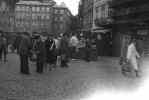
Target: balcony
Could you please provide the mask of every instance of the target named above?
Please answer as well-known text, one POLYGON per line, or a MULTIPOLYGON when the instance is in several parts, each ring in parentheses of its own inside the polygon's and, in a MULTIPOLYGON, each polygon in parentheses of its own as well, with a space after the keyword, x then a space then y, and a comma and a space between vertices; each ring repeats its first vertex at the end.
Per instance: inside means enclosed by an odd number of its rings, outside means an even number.
POLYGON ((110 5, 111 8, 121 7, 119 8, 125 7, 129 7, 139 5, 143 3, 149 2, 148 0, 113 0, 110 5))
POLYGON ((119 17, 117 16, 121 17, 119 16, 124 16, 131 15, 129 16, 136 14, 144 12, 145 14, 145 12, 149 12, 149 5, 148 7, 149 3, 145 3, 145 4, 134 7, 124 8, 119 9, 115 9, 113 12, 112 17, 119 17))
POLYGON ((95 25, 98 26, 102 26, 103 27, 111 25, 113 23, 113 19, 111 18, 98 18, 93 21, 95 21, 95 25))

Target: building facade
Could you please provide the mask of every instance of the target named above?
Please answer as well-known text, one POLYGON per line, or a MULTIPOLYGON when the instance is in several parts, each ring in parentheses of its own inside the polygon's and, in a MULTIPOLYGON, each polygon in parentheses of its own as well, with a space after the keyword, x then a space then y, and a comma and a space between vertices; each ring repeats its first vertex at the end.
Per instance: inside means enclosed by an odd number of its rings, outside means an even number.
POLYGON ((29 33, 36 32, 45 32, 52 33, 52 27, 53 11, 53 7, 55 4, 55 2, 51 0, 45 0, 43 1, 18 1, 20 2, 16 3, 15 12, 15 31, 21 32, 26 31, 31 32, 29 33))
POLYGON ((58 34, 65 33, 69 32, 68 33, 72 30, 70 30, 71 26, 70 28, 72 15, 71 13, 64 3, 59 4, 61 5, 56 5, 52 8, 54 8, 53 13, 53 33, 58 34))
POLYGON ((108 31, 108 27, 105 27, 111 24, 112 22, 111 14, 111 10, 110 6, 111 0, 94 0, 93 13, 93 27, 92 25, 93 32, 100 32, 100 33, 108 31))
POLYGON ((2 30, 6 32, 13 31, 14 19, 14 10, 15 4, 17 1, 18 0, 13 0, 13 3, 12 0, 1 0, 0 3, 0 17, 1 15, 0 24, 0 30, 2 30))
POLYGON ((79 10, 81 10, 78 12, 82 12, 80 14, 82 15, 80 16, 81 18, 80 17, 82 24, 82 32, 90 33, 92 29, 93 17, 93 4, 94 0, 81 0, 80 3, 79 8, 80 6, 79 10))
MULTIPOLYGON (((114 39, 116 44, 118 48, 117 48, 114 50, 118 52, 117 56, 126 56, 127 46, 131 38, 131 37, 135 37, 137 40, 138 41, 142 42, 143 45, 145 43, 143 43, 144 41, 140 38, 144 38, 148 36, 149 32, 149 1, 147 0, 113 0, 112 4, 111 5, 112 10, 113 8, 113 12, 112 17, 114 21, 113 26, 113 31, 115 34, 115 39, 114 39)), ((142 51, 144 50, 140 50, 138 51, 142 51)), ((141 47, 142 48, 145 46, 141 47)), ((148 43, 147 45, 149 45, 148 43)), ((149 49, 149 46, 148 47, 149 49)))

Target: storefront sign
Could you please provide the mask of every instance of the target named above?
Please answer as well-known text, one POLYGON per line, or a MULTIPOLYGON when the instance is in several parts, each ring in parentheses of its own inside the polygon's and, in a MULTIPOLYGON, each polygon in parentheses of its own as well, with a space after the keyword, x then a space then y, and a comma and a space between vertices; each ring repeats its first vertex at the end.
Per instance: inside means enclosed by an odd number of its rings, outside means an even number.
POLYGON ((149 31, 149 30, 140 30, 136 33, 139 35, 147 35, 149 31))

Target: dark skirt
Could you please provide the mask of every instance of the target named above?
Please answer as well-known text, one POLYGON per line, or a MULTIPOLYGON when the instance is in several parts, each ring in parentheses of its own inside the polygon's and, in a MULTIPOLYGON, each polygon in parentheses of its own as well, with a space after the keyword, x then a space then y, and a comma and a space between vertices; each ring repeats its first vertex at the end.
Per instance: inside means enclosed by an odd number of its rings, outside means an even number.
POLYGON ((49 51, 48 53, 47 51, 46 58, 46 62, 49 64, 56 64, 57 56, 56 57, 56 52, 54 51, 49 51))

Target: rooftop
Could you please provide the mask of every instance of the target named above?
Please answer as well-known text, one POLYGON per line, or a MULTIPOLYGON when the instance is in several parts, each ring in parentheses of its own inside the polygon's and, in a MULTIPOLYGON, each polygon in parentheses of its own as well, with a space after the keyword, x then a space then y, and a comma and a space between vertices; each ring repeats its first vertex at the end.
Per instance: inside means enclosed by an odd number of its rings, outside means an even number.
POLYGON ((47 2, 46 0, 46 2, 34 1, 27 1, 23 0, 16 3, 16 4, 20 5, 18 4, 23 5, 51 5, 55 4, 55 2, 51 0, 47 2))
POLYGON ((56 4, 54 7, 59 8, 67 8, 66 4, 63 2, 59 5, 56 4))

